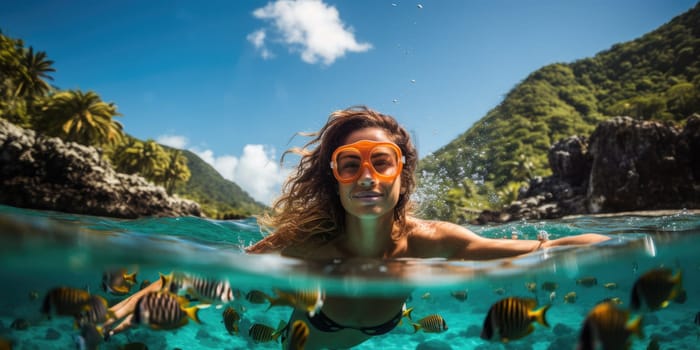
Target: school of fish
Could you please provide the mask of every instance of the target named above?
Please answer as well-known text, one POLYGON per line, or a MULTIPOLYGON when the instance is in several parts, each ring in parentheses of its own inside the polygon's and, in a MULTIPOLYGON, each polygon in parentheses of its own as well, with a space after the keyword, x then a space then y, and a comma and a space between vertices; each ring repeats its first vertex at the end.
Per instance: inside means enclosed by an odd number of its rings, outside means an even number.
MULTIPOLYGON (((130 272, 125 268, 105 269, 100 287, 104 294, 93 294, 86 288, 59 286, 45 291, 39 311, 48 319, 65 316, 73 318, 76 331, 73 337, 77 350, 97 350, 104 341, 118 338, 118 334, 131 327, 142 327, 154 331, 175 329, 186 326, 190 320, 200 324, 199 311, 213 305, 224 310, 221 314, 222 331, 231 336, 246 336, 255 343, 282 342, 287 349, 303 349, 314 328, 300 319, 289 325, 282 319, 276 327, 255 321, 246 332, 240 332, 240 323, 246 316, 247 307, 241 303, 244 299, 250 306, 267 304, 267 310, 273 307, 289 307, 306 313, 311 317, 322 309, 325 298, 325 292, 319 287, 290 290, 273 289, 269 292, 253 289, 244 294, 232 287, 228 280, 201 276, 181 271, 160 274, 159 287, 144 293, 135 300, 134 312, 119 319, 111 310, 106 297, 113 296, 128 297, 137 283, 136 272, 130 272)), ((606 298, 592 305, 581 324, 576 350, 607 349, 629 349, 635 337, 643 339, 644 316, 649 313, 660 312, 672 302, 684 303, 688 295, 682 285, 682 270, 658 266, 638 276, 631 288, 627 304, 619 297, 606 298)), ((538 298, 527 296, 504 296, 490 306, 484 318, 480 337, 489 342, 513 342, 529 336, 542 327, 548 328, 547 313, 552 307, 560 285, 553 281, 527 281, 524 290, 535 295, 541 291, 549 296, 547 304, 538 305, 538 298)), ((443 333, 449 330, 447 321, 440 313, 431 313, 410 323, 414 332, 443 333)), ((592 288, 600 284, 594 276, 583 276, 575 280, 576 285, 585 288, 592 288)), ((575 304, 580 298, 575 291, 563 291, 563 304, 575 304)), ((468 301, 468 291, 464 289, 448 293, 458 302, 468 301)), ((13 349, 13 340, 0 337, 0 350, 13 349)), ((598 287, 617 291, 618 285, 614 282, 604 282, 598 287)), ((404 306, 401 318, 412 320, 412 309, 404 306)), ((659 348, 660 339, 654 338, 649 341, 648 349, 659 348)), ((492 291, 498 295, 508 294, 507 288, 497 287, 492 291)), ((140 348, 140 343, 124 342, 123 348, 140 348)), ((700 311, 694 318, 700 341, 700 311)), ((40 299, 41 292, 30 291, 30 300, 40 299)), ((433 300, 430 292, 421 295, 423 301, 433 300)), ((151 288, 148 283, 142 283, 141 288, 151 288)))

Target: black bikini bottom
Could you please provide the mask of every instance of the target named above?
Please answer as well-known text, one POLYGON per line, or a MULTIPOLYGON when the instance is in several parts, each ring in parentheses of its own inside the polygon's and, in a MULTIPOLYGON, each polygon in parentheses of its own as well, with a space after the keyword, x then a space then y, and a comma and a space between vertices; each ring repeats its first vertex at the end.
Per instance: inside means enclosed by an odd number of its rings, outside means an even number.
POLYGON ((336 332, 345 329, 352 329, 360 331, 365 334, 370 336, 381 335, 389 332, 395 328, 399 323, 403 315, 403 310, 400 310, 399 313, 390 320, 380 325, 365 327, 358 327, 346 326, 339 324, 328 317, 324 312, 320 310, 312 316, 307 313, 307 318, 310 324, 311 324, 318 330, 324 332, 336 332))

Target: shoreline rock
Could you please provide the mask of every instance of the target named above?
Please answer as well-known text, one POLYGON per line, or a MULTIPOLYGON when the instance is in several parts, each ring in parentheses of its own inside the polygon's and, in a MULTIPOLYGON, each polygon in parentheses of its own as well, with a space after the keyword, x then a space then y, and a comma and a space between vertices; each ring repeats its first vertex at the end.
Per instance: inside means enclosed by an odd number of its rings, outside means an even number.
POLYGON ((60 211, 69 213, 122 218, 134 218, 150 216, 202 216, 201 208, 197 202, 168 195, 163 187, 154 185, 140 176, 117 173, 108 161, 104 160, 97 149, 72 142, 65 142, 59 138, 36 135, 35 131, 22 128, 0 118, 0 203, 23 208, 60 211))
POLYGON ((553 175, 545 178, 538 177, 531 180, 525 190, 521 191, 519 198, 502 211, 483 211, 471 224, 501 223, 517 220, 559 219, 565 216, 663 210, 678 210, 700 208, 700 114, 689 117, 682 131, 670 124, 654 121, 642 121, 627 117, 616 117, 599 124, 589 138, 574 136, 555 143, 549 150, 548 157, 553 175))

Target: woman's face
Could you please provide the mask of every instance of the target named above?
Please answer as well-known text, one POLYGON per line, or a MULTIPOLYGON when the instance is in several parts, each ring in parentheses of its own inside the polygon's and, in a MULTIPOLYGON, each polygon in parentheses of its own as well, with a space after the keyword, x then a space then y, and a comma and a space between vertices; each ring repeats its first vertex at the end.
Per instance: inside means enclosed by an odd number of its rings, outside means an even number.
MULTIPOLYGON (((360 171, 362 172, 358 179, 349 183, 342 183, 338 182, 338 191, 342 205, 348 214, 361 218, 378 218, 387 215, 393 215, 393 211, 399 199, 401 188, 401 177, 400 173, 392 182, 381 181, 371 170, 363 167, 360 171)), ((363 140, 386 142, 392 142, 384 129, 373 127, 356 130, 349 134, 344 141, 343 145, 351 144, 363 140)))

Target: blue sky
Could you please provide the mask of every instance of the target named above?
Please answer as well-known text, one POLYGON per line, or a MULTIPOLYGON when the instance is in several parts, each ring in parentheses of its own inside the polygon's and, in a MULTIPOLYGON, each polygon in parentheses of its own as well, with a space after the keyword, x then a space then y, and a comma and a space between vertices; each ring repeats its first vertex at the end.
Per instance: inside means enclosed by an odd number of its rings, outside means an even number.
POLYGON ((618 42, 630 41, 652 30, 693 7, 696 2, 685 0, 438 0, 402 1, 357 0, 259 1, 49 1, 27 0, 5 2, 0 13, 0 29, 8 36, 24 39, 26 45, 45 51, 55 63, 54 84, 63 89, 94 90, 107 102, 115 102, 123 116, 119 118, 130 135, 192 150, 262 203, 270 203, 297 157, 281 168, 278 159, 285 149, 303 144, 304 138, 289 139, 298 131, 314 131, 322 126, 330 112, 361 103, 394 116, 413 133, 421 158, 445 145, 500 103, 506 93, 534 70, 553 62, 568 62, 592 56, 618 42))

